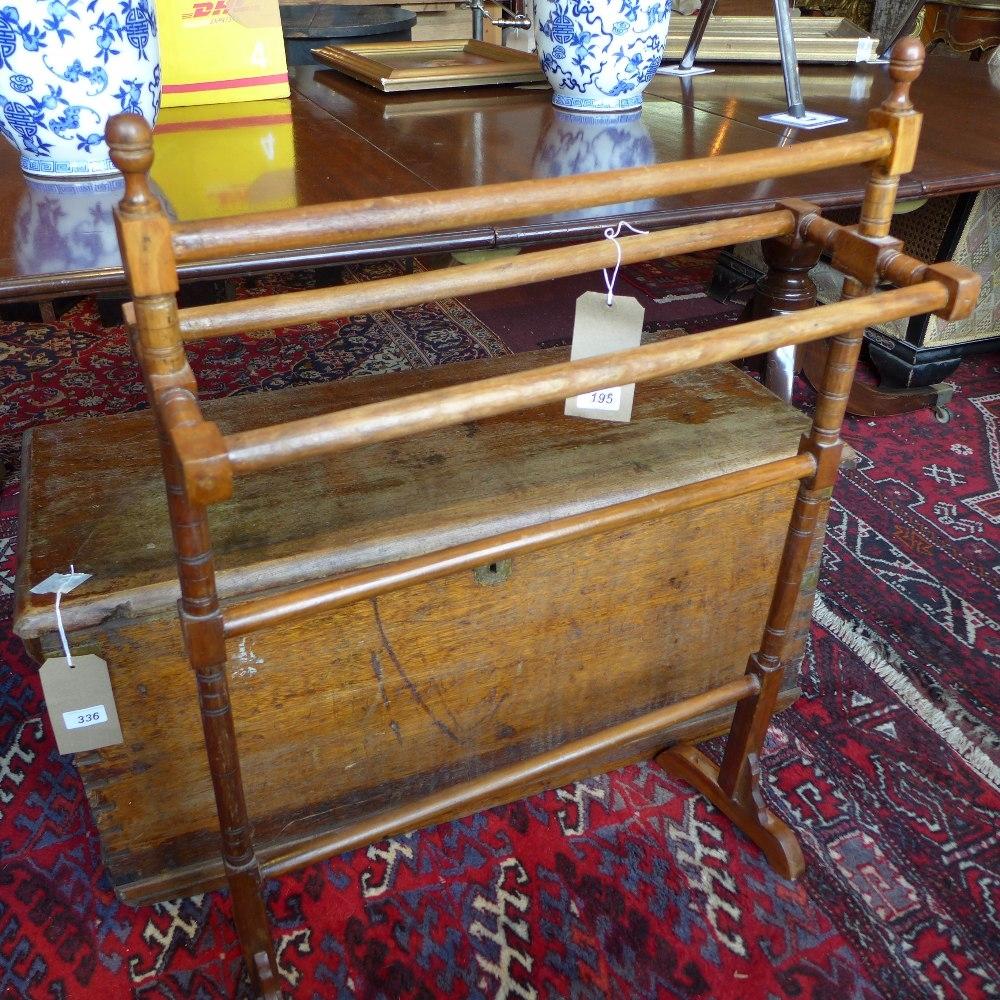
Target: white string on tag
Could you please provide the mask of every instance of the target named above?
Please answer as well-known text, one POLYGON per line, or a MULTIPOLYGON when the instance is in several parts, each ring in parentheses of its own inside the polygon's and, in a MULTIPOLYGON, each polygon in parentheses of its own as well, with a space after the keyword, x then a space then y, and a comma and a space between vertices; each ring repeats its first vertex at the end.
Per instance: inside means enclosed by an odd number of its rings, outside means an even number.
MULTIPOLYGON (((56 591, 55 596, 55 605, 54 610, 59 638, 66 658, 68 667, 73 668, 74 666, 71 652, 62 619, 60 605, 62 595, 67 589, 68 580, 64 580, 56 591)), ((71 563, 70 568, 70 576, 75 575, 75 568, 71 563)))
POLYGON ((602 269, 608 292, 607 303, 608 308, 613 307, 614 294, 613 289, 622 261, 622 252, 619 239, 623 225, 637 235, 649 235, 648 231, 640 230, 622 219, 615 228, 609 227, 604 231, 605 238, 610 240, 614 243, 617 253, 617 260, 610 278, 607 269, 602 269))
POLYGON ((52 574, 40 583, 31 588, 31 594, 55 594, 54 610, 59 638, 69 667, 74 667, 71 653, 61 614, 61 598, 64 593, 68 593, 91 577, 90 573, 77 573, 74 566, 70 565, 70 574, 56 573, 52 574))

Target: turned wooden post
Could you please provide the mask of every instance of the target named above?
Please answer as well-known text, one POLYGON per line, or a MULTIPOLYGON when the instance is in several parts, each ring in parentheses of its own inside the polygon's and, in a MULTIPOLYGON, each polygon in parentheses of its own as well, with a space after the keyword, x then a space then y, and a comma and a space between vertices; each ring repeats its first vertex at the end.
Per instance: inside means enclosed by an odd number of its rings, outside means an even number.
MULTIPOLYGON (((785 665, 784 654, 811 547, 818 533, 824 532, 826 516, 843 449, 840 433, 864 331, 860 329, 832 338, 811 429, 801 442, 800 453, 810 453, 816 460, 816 473, 802 482, 795 502, 761 646, 749 659, 747 673, 758 677, 759 692, 738 702, 719 771, 691 744, 669 749, 657 758, 668 770, 691 781, 763 849, 773 867, 788 878, 797 878, 805 868, 801 850, 792 831, 767 809, 762 796, 758 759, 775 706, 785 665)), ((869 126, 884 128, 894 136, 893 151, 874 164, 866 189, 858 231, 872 252, 862 259, 868 280, 845 278, 843 297, 852 298, 873 291, 878 278, 877 264, 880 247, 894 251, 899 244, 887 238, 900 174, 912 168, 921 119, 909 101, 909 87, 921 70, 924 52, 918 39, 908 37, 895 45, 889 69, 894 87, 889 97, 870 115, 869 126)))
MULTIPOLYGON (((784 666, 782 655, 789 637, 788 628, 801 587, 807 553, 817 530, 822 531, 844 444, 840 436, 848 396, 863 337, 862 329, 832 339, 812 426, 799 451, 812 453, 818 462, 816 475, 802 482, 793 511, 773 600, 760 650, 752 656, 747 669, 761 680, 761 691, 756 697, 743 700, 738 706, 719 775, 719 785, 726 794, 746 805, 754 799, 756 763, 773 709, 784 666)), ((859 225, 860 235, 876 240, 888 236, 900 171, 911 167, 920 123, 909 99, 909 85, 920 73, 924 49, 917 39, 903 39, 893 50, 890 73, 895 86, 880 110, 872 113, 870 125, 891 127, 897 141, 887 161, 875 164, 866 187, 859 225)), ((869 280, 864 283, 855 278, 845 278, 843 297, 850 298, 872 291, 878 278, 873 259, 869 280)))
POLYGON ((763 318, 813 307, 816 303, 817 289, 809 273, 819 260, 822 248, 803 239, 796 233, 791 236, 766 239, 761 242, 762 252, 769 269, 756 287, 750 310, 751 318, 763 318))
MULTIPOLYGON (((811 308, 816 305, 817 289, 809 273, 819 260, 822 248, 803 239, 799 233, 790 236, 762 240, 761 248, 768 270, 756 287, 750 308, 751 318, 764 318, 811 308)), ((797 349, 790 345, 767 354, 764 382, 768 388, 786 402, 791 402, 794 378, 797 370, 797 349)))
POLYGON ((185 356, 178 321, 176 296, 178 289, 169 222, 148 183, 147 174, 153 158, 152 132, 145 120, 133 114, 114 117, 106 128, 112 160, 125 177, 125 193, 114 214, 134 308, 133 343, 153 406, 160 441, 169 511, 180 582, 179 613, 188 655, 196 677, 204 736, 220 825, 223 859, 233 904, 235 922, 250 980, 257 992, 270 1000, 281 996, 273 945, 261 892, 261 878, 245 802, 228 688, 223 622, 216 593, 214 563, 205 508, 189 501, 169 431, 184 424, 185 416, 177 412, 183 400, 192 399, 197 386, 185 356))

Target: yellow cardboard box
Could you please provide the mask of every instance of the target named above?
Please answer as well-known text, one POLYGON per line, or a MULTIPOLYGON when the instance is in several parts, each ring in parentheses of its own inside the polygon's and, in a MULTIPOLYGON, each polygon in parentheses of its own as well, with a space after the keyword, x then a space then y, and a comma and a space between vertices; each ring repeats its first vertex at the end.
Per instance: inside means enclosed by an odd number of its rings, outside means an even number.
POLYGON ((162 106, 166 108, 190 105, 238 102, 290 96, 278 0, 157 0, 156 6, 160 37, 162 77, 162 106))

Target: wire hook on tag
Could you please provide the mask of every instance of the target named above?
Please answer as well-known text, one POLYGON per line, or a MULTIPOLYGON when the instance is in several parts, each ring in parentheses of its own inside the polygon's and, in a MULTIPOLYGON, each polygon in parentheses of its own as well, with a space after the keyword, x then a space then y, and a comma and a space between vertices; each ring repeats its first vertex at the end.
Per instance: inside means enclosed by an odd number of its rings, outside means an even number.
POLYGON ((648 231, 641 230, 622 220, 618 223, 617 227, 609 227, 604 230, 604 236, 614 243, 617 253, 617 260, 613 271, 609 279, 607 268, 602 269, 608 292, 607 303, 608 308, 613 307, 614 294, 613 289, 622 261, 622 252, 619 239, 623 225, 637 235, 649 235, 648 231))

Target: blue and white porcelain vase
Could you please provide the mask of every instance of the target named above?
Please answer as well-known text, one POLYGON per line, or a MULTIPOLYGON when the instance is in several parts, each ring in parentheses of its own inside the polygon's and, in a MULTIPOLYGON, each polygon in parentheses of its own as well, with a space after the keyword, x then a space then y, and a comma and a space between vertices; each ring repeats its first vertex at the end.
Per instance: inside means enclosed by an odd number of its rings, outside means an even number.
POLYGON ((661 63, 671 8, 671 0, 535 0, 535 34, 541 66, 554 90, 553 103, 558 107, 575 111, 627 111, 641 106, 643 93, 661 63))
POLYGON ((0 9, 0 132, 21 152, 21 168, 28 174, 56 178, 97 177, 116 173, 103 135, 107 119, 121 112, 137 113, 154 123, 160 100, 160 69, 156 20, 151 0, 16 0, 0 9))

